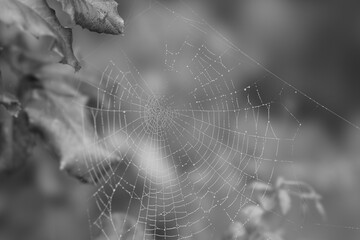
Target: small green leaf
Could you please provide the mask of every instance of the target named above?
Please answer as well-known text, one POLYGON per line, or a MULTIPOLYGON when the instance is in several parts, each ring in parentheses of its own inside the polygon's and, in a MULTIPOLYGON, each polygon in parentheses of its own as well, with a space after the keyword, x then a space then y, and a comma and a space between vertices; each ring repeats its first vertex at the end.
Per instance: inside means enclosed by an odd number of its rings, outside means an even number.
POLYGON ((77 24, 84 28, 88 29, 88 30, 100 33, 114 34, 115 35, 123 33, 124 27, 124 21, 119 15, 117 9, 118 4, 113 0, 104 0, 100 1, 96 0, 56 0, 61 3, 63 11, 67 13, 75 24, 77 24))
POLYGON ((242 223, 238 222, 233 222, 226 231, 222 238, 222 240, 241 240, 246 239, 246 234, 247 236, 246 230, 242 223))
POLYGON ((265 212, 261 207, 254 205, 250 205, 246 207, 241 211, 249 218, 249 219, 252 223, 256 224, 256 225, 260 223, 262 217, 265 212))
POLYGON ((276 203, 274 195, 270 195, 272 196, 263 196, 259 197, 258 201, 259 201, 260 204, 264 210, 269 211, 273 209, 276 205, 276 203))

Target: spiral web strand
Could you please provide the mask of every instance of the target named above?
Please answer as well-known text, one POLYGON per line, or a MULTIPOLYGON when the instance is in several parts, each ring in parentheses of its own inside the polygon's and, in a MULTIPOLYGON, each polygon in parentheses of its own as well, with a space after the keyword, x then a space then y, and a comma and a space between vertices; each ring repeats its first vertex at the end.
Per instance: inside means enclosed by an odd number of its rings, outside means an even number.
MULTIPOLYGON (((218 226, 238 221, 246 225, 250 219, 244 219, 241 215, 241 210, 248 204, 258 204, 253 200, 254 190, 247 187, 252 181, 259 181, 271 185, 277 166, 293 163, 287 156, 291 156, 301 123, 279 99, 285 94, 297 94, 287 85, 280 81, 278 91, 270 97, 260 92, 272 76, 265 70, 261 79, 257 79, 245 88, 240 89, 239 79, 246 76, 247 69, 260 67, 253 60, 231 44, 204 21, 193 15, 189 16, 178 13, 157 2, 153 2, 140 16, 156 16, 167 23, 168 38, 162 39, 160 56, 163 61, 156 65, 158 74, 141 72, 123 48, 108 54, 115 57, 106 66, 99 83, 90 85, 97 90, 96 107, 87 107, 93 118, 95 131, 103 134, 102 141, 109 145, 122 156, 122 160, 115 165, 105 158, 101 165, 107 165, 111 170, 93 196, 97 209, 97 213, 89 213, 90 226, 101 233, 105 239, 113 239, 104 228, 104 221, 110 221, 118 239, 125 239, 129 232, 145 229, 144 239, 214 239, 219 238, 218 226), (123 225, 128 217, 134 220, 127 232, 119 232, 115 222, 112 218, 113 207, 120 197, 128 200, 121 210, 126 214, 123 225), (294 128, 291 134, 284 134, 271 120, 273 111, 283 111, 294 128), (186 35, 172 39, 180 25, 186 35), (219 223, 217 219, 227 219, 227 223, 219 223), (176 82, 181 82, 185 87, 179 88, 176 82), (119 138, 122 144, 118 145, 114 138, 119 138)), ((89 166, 90 173, 101 166, 89 166)))

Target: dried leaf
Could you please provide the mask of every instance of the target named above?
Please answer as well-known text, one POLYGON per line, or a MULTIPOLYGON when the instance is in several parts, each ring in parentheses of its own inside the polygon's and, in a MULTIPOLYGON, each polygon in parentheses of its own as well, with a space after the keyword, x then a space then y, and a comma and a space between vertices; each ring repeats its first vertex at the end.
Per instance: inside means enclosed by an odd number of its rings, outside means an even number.
POLYGON ((290 209, 291 205, 291 199, 289 194, 286 190, 280 189, 278 192, 279 204, 283 215, 287 214, 290 209))
MULTIPOLYGON (((112 149, 108 149, 111 145, 102 140, 97 138, 92 125, 85 110, 87 101, 87 97, 77 91, 71 84, 75 82, 75 77, 70 78, 71 68, 60 64, 55 64, 56 68, 65 73, 62 75, 56 74, 52 74, 45 69, 36 74, 37 84, 41 86, 36 88, 35 84, 30 84, 29 90, 23 90, 26 92, 24 98, 25 105, 24 110, 28 113, 31 123, 43 131, 51 147, 54 148, 57 154, 60 158, 60 168, 67 171, 71 175, 84 182, 96 183, 101 180, 107 178, 112 172, 112 164, 118 164, 121 158, 117 152, 112 149)), ((31 79, 27 80, 31 83, 31 79)))
POLYGON ((68 64, 74 68, 77 72, 81 68, 80 64, 73 52, 72 44, 73 40, 72 31, 70 28, 64 28, 60 23, 56 16, 56 14, 54 10, 50 8, 46 1, 47 0, 18 0, 31 8, 47 22, 54 29, 58 36, 58 39, 60 39, 59 46, 61 51, 64 55, 63 63, 68 64))
POLYGON ((30 8, 24 4, 16 0, 0 0, 0 46, 7 46, 11 44, 17 44, 22 47, 24 46, 22 34, 26 32, 38 38, 48 36, 52 38, 57 41, 59 40, 57 34, 47 22, 34 11, 30 8), (15 29, 11 27, 15 27, 16 31, 15 29))
POLYGON ((11 116, 17 117, 21 108, 19 100, 14 96, 11 94, 7 92, 4 92, 2 74, 0 70, 0 106, 3 106, 8 112, 11 116))
MULTIPOLYGON (((0 91, 0 105, 4 106, 5 108, 12 116, 17 117, 21 109, 20 105, 21 105, 19 101, 16 97, 9 93, 1 93, 0 91)), ((1 79, 1 75, 0 77, 1 79)))
POLYGON ((104 0, 100 1, 96 0, 56 0, 61 3, 63 11, 69 15, 73 22, 88 30, 100 33, 115 34, 115 35, 123 33, 124 21, 118 14, 117 8, 118 4, 113 0, 104 0))

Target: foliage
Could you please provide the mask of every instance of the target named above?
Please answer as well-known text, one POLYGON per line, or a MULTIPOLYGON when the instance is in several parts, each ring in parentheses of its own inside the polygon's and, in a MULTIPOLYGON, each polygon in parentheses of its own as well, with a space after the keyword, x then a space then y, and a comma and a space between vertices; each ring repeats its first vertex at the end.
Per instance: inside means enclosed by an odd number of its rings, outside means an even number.
POLYGON ((263 240, 267 239, 278 240, 283 240, 284 229, 282 229, 284 219, 291 209, 291 196, 297 197, 304 201, 314 201, 315 207, 320 215, 325 219, 325 211, 320 201, 321 197, 311 186, 305 183, 296 181, 289 181, 280 177, 277 180, 275 186, 271 186, 265 183, 257 181, 253 182, 250 187, 256 194, 258 204, 251 204, 247 206, 241 211, 245 219, 245 224, 234 222, 223 236, 223 240, 263 240), (282 214, 277 214, 279 209, 282 214))
MULTIPOLYGON (((29 165, 28 161, 35 159, 40 149, 45 152, 49 150, 58 158, 60 168, 81 181, 95 183, 106 176, 109 166, 108 161, 119 161, 119 156, 114 156, 113 151, 93 143, 95 131, 84 111, 89 99, 87 95, 79 92, 76 88, 77 81, 85 81, 89 76, 79 71, 81 67, 79 61, 75 56, 72 45, 73 38, 72 29, 63 26, 46 0, 0 0, 0 171, 0 176, 5 177, 18 171, 21 167, 29 165), (3 69, 8 70, 3 79, 1 73, 3 69), (83 158, 92 159, 85 162, 83 158)), ((69 14, 73 22, 91 31, 110 34, 119 34, 123 32, 124 22, 117 12, 117 3, 113 0, 96 1, 90 0, 71 1, 67 0, 58 0, 62 5, 64 11, 69 14)), ((121 218, 114 213, 114 220, 121 218)))
MULTIPOLYGON (((26 48, 28 47, 24 40, 24 35, 28 33, 38 38, 47 36, 53 39, 55 43, 49 48, 57 50, 64 56, 62 62, 73 66, 76 70, 80 70, 80 65, 73 52, 72 45, 72 33, 71 29, 63 27, 58 20, 54 10, 48 4, 46 0, 1 0, 0 19, 0 46, 7 47, 11 45, 15 45, 21 48, 26 48)), ((64 11, 69 14, 74 23, 78 24, 83 27, 95 32, 113 34, 119 34, 123 32, 124 22, 117 12, 117 3, 112 0, 101 1, 85 0, 78 1, 58 0, 62 5, 64 11)))
POLYGON ((115 151, 113 154, 110 150, 105 148, 105 141, 102 147, 94 142, 94 130, 84 110, 88 97, 77 91, 73 88, 72 83, 74 77, 69 67, 59 64, 53 64, 41 69, 34 75, 36 79, 30 78, 26 80, 31 86, 25 91, 25 95, 23 96, 24 108, 28 115, 32 125, 42 130, 46 135, 46 139, 50 140, 57 154, 60 158, 60 169, 65 170, 72 175, 84 182, 90 182, 95 183, 105 176, 109 167, 107 161, 114 162, 120 158, 115 151), (91 165, 94 169, 90 173, 91 165), (95 180, 94 176, 100 176, 95 180), (42 87, 35 87, 38 85, 42 87))
MULTIPOLYGON (((62 26, 56 15, 55 10, 51 8, 46 0, 0 0, 0 61, 8 65, 17 79, 16 81, 9 80, 7 75, 2 79, 0 74, 0 136, 2 144, 0 151, 0 172, 10 172, 26 162, 34 143, 54 150, 59 159, 61 168, 83 181, 93 183, 99 181, 87 175, 89 166, 93 166, 94 174, 100 178, 105 174, 102 166, 99 166, 101 159, 113 160, 112 153, 107 149, 99 147, 90 147, 94 132, 84 113, 84 108, 88 101, 88 97, 78 92, 75 87, 76 80, 87 78, 84 74, 74 73, 80 70, 80 64, 74 54, 72 46, 72 29, 62 26), (93 162, 87 163, 83 163, 84 151, 93 162), (75 163, 79 163, 75 169, 75 163)), ((85 0, 78 1, 58 0, 67 14, 69 14, 74 23, 97 33, 119 34, 123 32, 124 22, 117 12, 117 3, 112 0, 101 1, 85 0)))
POLYGON ((70 28, 66 28, 62 26, 57 18, 54 10, 50 8, 46 1, 47 0, 19 0, 33 9, 40 16, 54 29, 57 34, 57 38, 60 42, 60 50, 64 55, 62 62, 73 66, 76 70, 80 70, 80 64, 74 55, 72 45, 72 31, 70 28))
POLYGON ((61 3, 63 9, 70 17, 72 21, 79 25, 92 31, 100 33, 115 34, 120 34, 123 32, 124 22, 118 15, 117 10, 117 3, 113 0, 105 0, 101 1, 95 0, 56 0, 61 3))

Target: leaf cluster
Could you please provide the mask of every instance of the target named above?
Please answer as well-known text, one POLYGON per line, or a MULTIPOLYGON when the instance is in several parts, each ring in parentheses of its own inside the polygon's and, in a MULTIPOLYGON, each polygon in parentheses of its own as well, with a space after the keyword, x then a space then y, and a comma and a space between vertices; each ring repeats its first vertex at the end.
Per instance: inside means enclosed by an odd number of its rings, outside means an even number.
POLYGON ((103 144, 94 142, 96 134, 85 112, 89 97, 76 89, 76 82, 81 81, 86 81, 89 76, 80 72, 80 63, 74 53, 72 45, 73 39, 72 29, 62 25, 52 7, 57 1, 62 8, 57 11, 62 11, 67 14, 73 23, 94 32, 117 35, 123 33, 124 21, 117 13, 117 3, 113 0, 56 0, 52 2, 45 0, 0 0, 0 147, 0 173, 15 171, 25 163, 30 155, 34 145, 40 145, 53 150, 60 162, 60 167, 82 181, 95 183, 107 173, 104 160, 111 160, 118 157, 103 144), (10 73, 1 77, 1 70, 9 69, 10 73), (10 75, 15 75, 15 80, 11 79, 10 75), (85 162, 85 158, 90 161, 85 162))
MULTIPOLYGON (((279 176, 274 186, 267 184, 263 182, 255 181, 250 184, 249 188, 255 192, 256 198, 258 204, 250 204, 240 211, 244 217, 245 224, 238 222, 234 222, 223 236, 223 240, 263 240, 268 239, 279 240, 283 240, 284 231, 282 228, 284 218, 291 210, 292 197, 300 198, 303 201, 311 201, 313 202, 318 213, 324 218, 327 217, 323 206, 321 202, 321 196, 309 185, 303 182, 297 181, 289 181, 279 176)), ((307 206, 306 202, 303 206, 307 206)))

